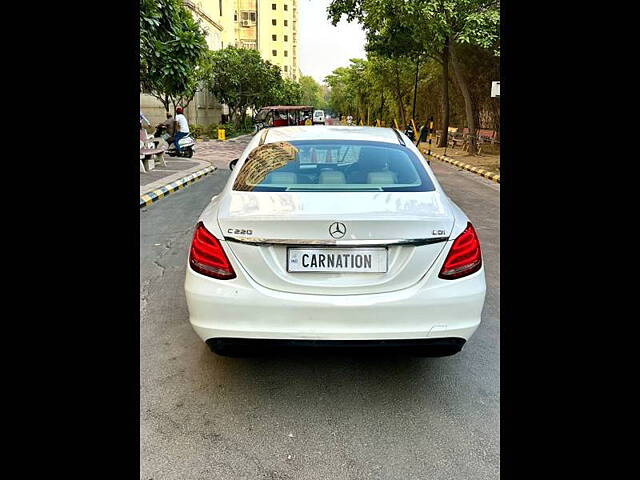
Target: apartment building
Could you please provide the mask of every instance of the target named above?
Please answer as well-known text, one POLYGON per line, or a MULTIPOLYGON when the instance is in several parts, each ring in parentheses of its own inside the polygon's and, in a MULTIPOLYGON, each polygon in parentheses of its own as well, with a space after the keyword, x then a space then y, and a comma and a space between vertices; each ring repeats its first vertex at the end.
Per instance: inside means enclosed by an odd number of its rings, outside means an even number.
MULTIPOLYGON (((236 47, 257 49, 263 59, 279 66, 283 77, 298 81, 300 77, 299 68, 297 27, 298 23, 298 0, 184 0, 185 5, 190 9, 194 17, 207 31, 207 44, 211 50, 217 50, 231 45, 236 47)), ((220 105, 208 92, 202 91, 197 93, 185 111, 190 123, 206 125, 219 122, 223 114, 228 114, 226 106, 220 105)), ((164 108, 160 102, 150 95, 142 93, 140 97, 140 107, 153 125, 165 119, 164 108)))

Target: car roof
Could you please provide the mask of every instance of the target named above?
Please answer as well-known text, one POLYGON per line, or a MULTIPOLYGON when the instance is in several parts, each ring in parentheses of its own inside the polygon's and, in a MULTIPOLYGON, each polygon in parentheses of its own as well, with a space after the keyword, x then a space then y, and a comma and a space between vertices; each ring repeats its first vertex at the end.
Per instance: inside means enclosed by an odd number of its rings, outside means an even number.
POLYGON ((378 127, 352 126, 324 126, 316 125, 314 126, 290 126, 273 128, 269 128, 265 139, 265 143, 270 143, 286 141, 307 140, 346 140, 373 141, 399 144, 398 137, 392 128, 378 127))

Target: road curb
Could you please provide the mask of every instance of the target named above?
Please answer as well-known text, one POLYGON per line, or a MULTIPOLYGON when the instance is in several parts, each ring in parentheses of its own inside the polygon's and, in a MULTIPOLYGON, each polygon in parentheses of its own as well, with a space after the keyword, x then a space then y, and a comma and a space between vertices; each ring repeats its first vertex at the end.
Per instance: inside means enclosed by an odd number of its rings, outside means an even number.
POLYGON ((140 196, 140 208, 147 206, 170 194, 179 190, 216 170, 217 168, 213 165, 204 168, 177 180, 171 183, 144 194, 140 196))
POLYGON ((496 182, 500 184, 500 175, 485 170, 477 167, 472 166, 442 155, 432 153, 431 156, 437 159, 463 169, 479 175, 486 178, 496 182))
POLYGON ((219 140, 215 138, 211 138, 206 141, 201 138, 197 138, 194 140, 198 143, 203 142, 203 143, 214 142, 218 143, 219 141, 220 143, 235 142, 241 140, 242 140, 246 137, 251 137, 255 134, 252 133, 248 133, 250 134, 244 134, 234 137, 227 138, 226 140, 219 140))

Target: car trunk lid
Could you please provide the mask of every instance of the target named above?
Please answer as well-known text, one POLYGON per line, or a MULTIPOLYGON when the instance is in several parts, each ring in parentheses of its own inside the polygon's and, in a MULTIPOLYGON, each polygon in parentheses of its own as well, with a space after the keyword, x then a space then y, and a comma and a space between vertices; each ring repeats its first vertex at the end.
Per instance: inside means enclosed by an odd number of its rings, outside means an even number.
POLYGON ((224 234, 227 248, 250 277, 260 285, 278 291, 310 294, 341 295, 387 292, 406 288, 416 283, 426 274, 440 254, 453 227, 453 215, 443 195, 437 192, 334 192, 329 195, 325 192, 243 192, 231 191, 221 203, 218 213, 219 226, 224 234), (382 249, 386 251, 387 266, 385 272, 339 271, 326 272, 288 271, 289 249, 302 247, 309 249, 340 247, 340 253, 352 252, 352 248, 382 249), (339 232, 330 233, 331 226, 337 223, 344 225, 344 236, 339 232))

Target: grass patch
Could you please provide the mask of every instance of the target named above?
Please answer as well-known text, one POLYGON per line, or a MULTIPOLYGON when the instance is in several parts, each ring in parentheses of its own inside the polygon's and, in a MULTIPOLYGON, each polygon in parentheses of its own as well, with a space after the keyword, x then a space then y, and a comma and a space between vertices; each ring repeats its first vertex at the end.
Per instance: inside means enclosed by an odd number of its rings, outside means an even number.
MULTIPOLYGON (((461 148, 446 148, 446 156, 454 160, 489 171, 496 174, 500 174, 500 158, 499 145, 484 145, 481 154, 474 156, 470 155, 461 148)), ((445 155, 445 148, 435 147, 431 149, 434 154, 445 155)), ((426 154, 428 147, 421 142, 419 150, 426 154)))

